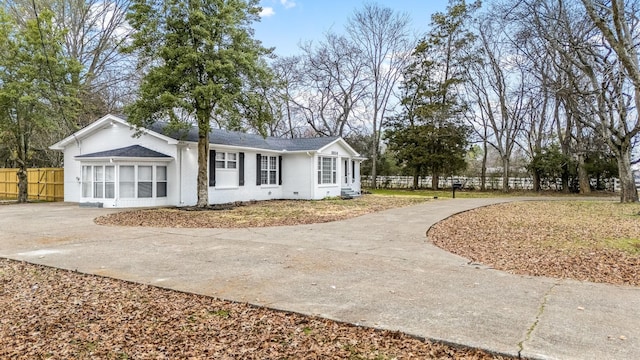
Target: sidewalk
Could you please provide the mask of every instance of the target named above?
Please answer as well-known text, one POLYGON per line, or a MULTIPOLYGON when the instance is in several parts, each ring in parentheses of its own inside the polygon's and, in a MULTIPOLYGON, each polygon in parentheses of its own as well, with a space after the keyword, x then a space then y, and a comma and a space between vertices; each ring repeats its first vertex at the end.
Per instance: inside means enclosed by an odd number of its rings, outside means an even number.
POLYGON ((35 204, 0 206, 0 256, 206 295, 380 328, 397 330, 422 337, 481 348, 510 355, 546 359, 640 359, 640 288, 577 282, 573 281, 512 275, 475 264, 426 243, 425 231, 434 223, 452 214, 477 207, 512 200, 506 199, 456 199, 434 201, 411 207, 391 210, 333 223, 282 227, 243 229, 187 229, 106 227, 94 225, 92 218, 115 210, 78 208, 76 204, 35 204))

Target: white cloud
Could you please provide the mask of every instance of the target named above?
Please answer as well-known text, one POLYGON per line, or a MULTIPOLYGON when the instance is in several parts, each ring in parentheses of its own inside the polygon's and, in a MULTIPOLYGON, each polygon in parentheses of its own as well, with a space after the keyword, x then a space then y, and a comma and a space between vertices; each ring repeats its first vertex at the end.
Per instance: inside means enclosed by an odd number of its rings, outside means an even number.
POLYGON ((280 0, 280 2, 285 9, 287 9, 292 8, 296 6, 296 2, 295 1, 287 0, 280 0))
POLYGON ((259 14, 260 17, 269 17, 275 15, 275 12, 273 8, 271 7, 263 7, 260 13, 259 14))

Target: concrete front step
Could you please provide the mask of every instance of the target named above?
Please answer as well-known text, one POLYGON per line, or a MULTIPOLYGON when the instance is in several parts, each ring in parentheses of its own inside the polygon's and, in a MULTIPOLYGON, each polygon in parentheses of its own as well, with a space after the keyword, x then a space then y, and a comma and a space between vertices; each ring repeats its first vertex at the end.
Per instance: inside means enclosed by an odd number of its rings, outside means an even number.
POLYGON ((361 195, 353 190, 354 189, 348 188, 342 188, 341 191, 341 197, 349 199, 351 198, 358 197, 361 195))

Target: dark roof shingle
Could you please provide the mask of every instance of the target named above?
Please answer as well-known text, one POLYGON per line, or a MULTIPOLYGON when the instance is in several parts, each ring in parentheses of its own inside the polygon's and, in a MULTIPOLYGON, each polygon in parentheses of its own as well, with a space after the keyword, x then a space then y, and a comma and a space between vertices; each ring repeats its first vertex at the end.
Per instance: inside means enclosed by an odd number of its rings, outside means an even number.
POLYGON ((170 156, 147 148, 139 145, 134 145, 126 147, 93 153, 80 155, 76 156, 78 158, 89 158, 112 157, 125 157, 148 158, 170 158, 170 156))
MULTIPOLYGON (((211 144, 251 148, 278 151, 313 151, 318 150, 340 138, 338 137, 324 137, 288 139, 276 137, 263 137, 259 135, 219 129, 211 129, 209 136, 209 140, 211 144)), ((193 127, 186 131, 178 132, 168 130, 166 123, 158 122, 148 128, 153 131, 174 139, 193 142, 198 142, 198 135, 197 128, 193 127)))

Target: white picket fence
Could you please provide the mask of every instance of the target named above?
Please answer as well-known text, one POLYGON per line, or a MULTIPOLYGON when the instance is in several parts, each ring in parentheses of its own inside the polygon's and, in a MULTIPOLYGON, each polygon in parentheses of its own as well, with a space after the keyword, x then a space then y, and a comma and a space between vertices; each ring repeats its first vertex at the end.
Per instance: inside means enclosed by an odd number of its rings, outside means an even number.
MULTIPOLYGON (((413 187, 413 176, 378 176, 376 182, 378 188, 408 189, 413 187)), ((441 177, 439 180, 439 188, 451 188, 453 183, 460 183, 466 189, 480 189, 481 185, 481 177, 461 177, 441 177)), ((533 178, 529 177, 511 177, 509 180, 509 189, 514 190, 533 190, 533 178)), ((502 190, 502 177, 492 176, 486 177, 485 186, 487 190, 502 190)), ((556 182, 546 181, 542 181, 541 186, 542 190, 562 190, 562 183, 559 178, 556 182)), ((606 190, 613 191, 619 191, 619 179, 605 179, 604 182, 606 190)), ((419 188, 431 188, 432 179, 430 175, 425 177, 420 177, 418 183, 419 188)), ((372 180, 370 176, 363 175, 361 181, 363 187, 372 188, 372 180)), ((596 180, 592 178, 592 185, 596 185, 596 180)))

